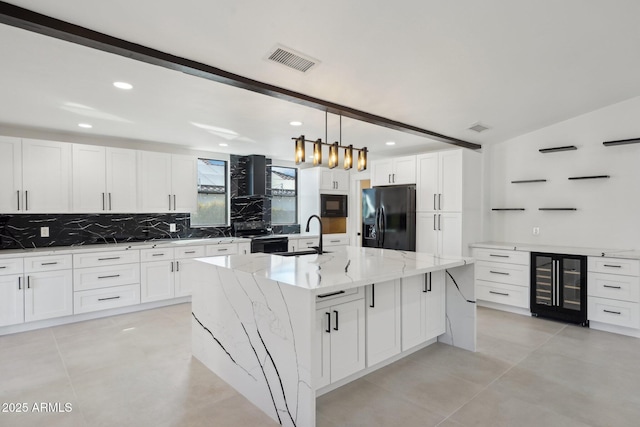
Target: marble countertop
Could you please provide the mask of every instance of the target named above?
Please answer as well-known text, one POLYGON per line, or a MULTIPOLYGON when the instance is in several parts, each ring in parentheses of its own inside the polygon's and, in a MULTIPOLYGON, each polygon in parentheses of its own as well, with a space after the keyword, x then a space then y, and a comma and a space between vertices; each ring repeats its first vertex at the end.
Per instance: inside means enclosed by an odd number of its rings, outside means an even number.
POLYGON ((636 250, 603 248, 592 248, 565 246, 543 245, 509 242, 501 242, 489 241, 475 243, 468 245, 472 248, 503 249, 530 252, 541 252, 567 254, 601 257, 612 257, 632 259, 640 259, 640 251, 636 250))
POLYGON ((315 254, 289 257, 267 254, 234 255, 202 258, 197 259, 202 262, 240 272, 250 273, 256 278, 262 278, 313 291, 319 294, 349 289, 377 282, 386 281, 469 264, 474 262, 473 258, 437 257, 432 254, 348 246, 338 248, 334 251, 320 255, 315 254))

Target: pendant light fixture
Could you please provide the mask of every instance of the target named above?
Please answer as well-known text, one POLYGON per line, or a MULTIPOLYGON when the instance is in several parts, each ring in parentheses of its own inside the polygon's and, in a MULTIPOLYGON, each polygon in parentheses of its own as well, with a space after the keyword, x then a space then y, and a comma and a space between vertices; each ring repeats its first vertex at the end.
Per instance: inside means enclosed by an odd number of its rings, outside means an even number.
POLYGON ((328 167, 331 169, 337 167, 338 163, 338 153, 339 149, 338 142, 329 145, 329 156, 328 167))
POLYGON ((323 140, 319 139, 313 143, 313 165, 316 166, 322 164, 322 141, 323 140))
POLYGON ((357 169, 358 171, 362 171, 366 170, 367 164, 367 148, 365 147, 359 151, 358 154, 358 158, 357 169))
POLYGON ((353 145, 348 145, 344 150, 344 169, 347 170, 351 169, 353 165, 353 145))
POLYGON ((304 135, 301 135, 300 137, 296 139, 295 144, 295 164, 299 164, 305 161, 305 139, 304 135))

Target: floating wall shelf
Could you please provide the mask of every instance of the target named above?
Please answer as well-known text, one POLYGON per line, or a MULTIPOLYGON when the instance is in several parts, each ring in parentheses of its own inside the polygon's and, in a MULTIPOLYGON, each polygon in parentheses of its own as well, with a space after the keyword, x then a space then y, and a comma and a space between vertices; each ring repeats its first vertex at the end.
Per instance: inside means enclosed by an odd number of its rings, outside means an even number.
POLYGON ((575 211, 578 209, 574 208, 540 208, 537 210, 544 211, 575 211))
POLYGON ((523 208, 492 208, 492 211, 525 211, 525 209, 523 208))
POLYGON ((633 139, 618 140, 602 142, 604 146, 609 146, 624 145, 629 144, 640 143, 640 138, 631 138, 633 139))
POLYGON ((512 181, 510 182, 516 184, 527 183, 532 183, 547 182, 547 180, 545 179, 534 179, 530 180, 518 180, 512 181))
POLYGON ((611 177, 608 175, 597 175, 595 176, 590 176, 574 177, 570 177, 567 179, 572 180, 576 180, 595 179, 607 179, 611 177))
POLYGON ((576 146, 570 145, 572 146, 553 147, 551 148, 539 149, 539 152, 543 153, 547 153, 565 151, 577 150, 576 146))

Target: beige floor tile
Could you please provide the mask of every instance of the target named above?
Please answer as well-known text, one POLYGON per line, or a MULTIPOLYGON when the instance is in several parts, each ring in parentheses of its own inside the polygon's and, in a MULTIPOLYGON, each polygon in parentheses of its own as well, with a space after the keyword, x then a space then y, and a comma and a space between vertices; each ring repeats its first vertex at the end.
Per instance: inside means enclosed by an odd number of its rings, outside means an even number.
POLYGON ((436 427, 465 427, 463 424, 456 422, 448 418, 447 418, 436 427))
POLYGON ((520 362, 535 349, 530 346, 526 346, 518 344, 506 339, 500 338, 485 334, 479 329, 477 333, 477 345, 476 352, 494 359, 503 361, 511 365, 514 365, 520 362))
POLYGON ((114 327, 114 323, 112 318, 108 317, 104 318, 90 320, 58 326, 50 328, 53 334, 56 338, 60 338, 79 334, 94 333, 103 329, 110 329, 114 327))
POLYGON ((31 344, 37 342, 43 344, 54 345, 54 337, 51 328, 46 328, 37 330, 31 331, 0 336, 0 355, 2 351, 18 345, 31 344))

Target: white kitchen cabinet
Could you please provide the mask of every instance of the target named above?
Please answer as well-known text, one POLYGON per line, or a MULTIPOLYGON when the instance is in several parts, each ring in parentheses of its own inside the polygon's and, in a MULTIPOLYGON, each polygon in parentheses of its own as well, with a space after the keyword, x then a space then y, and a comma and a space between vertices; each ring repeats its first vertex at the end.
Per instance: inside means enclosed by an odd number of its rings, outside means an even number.
POLYGON ((463 157, 462 150, 448 150, 446 151, 417 155, 417 212, 433 211, 456 212, 462 211, 463 175, 463 157))
POLYGON ((417 213, 416 218, 417 239, 416 243, 418 252, 423 252, 430 253, 441 256, 462 256, 463 252, 462 223, 462 213, 417 213))
POLYGON ((191 295, 192 291, 192 284, 198 279, 197 272, 198 271, 197 266, 200 263, 193 258, 203 257, 205 253, 205 246, 194 246, 179 249, 175 249, 175 297, 179 297, 191 295))
POLYGON ((153 152, 140 151, 138 157, 138 171, 139 207, 142 212, 195 212, 197 208, 197 161, 195 157, 153 152))
POLYGON ((249 242, 241 242, 239 243, 238 244, 238 254, 246 255, 251 253, 251 243, 249 242))
POLYGON ((22 143, 22 186, 23 194, 22 211, 33 213, 66 213, 70 211, 71 199, 71 145, 59 142, 24 139, 22 143))
POLYGON ((530 306, 530 252, 500 249, 474 248, 472 255, 476 259, 475 276, 476 298, 481 305, 484 301, 501 305, 491 305, 492 308, 505 309, 512 307, 529 310, 530 306))
POLYGON ((16 324, 24 322, 24 286, 22 274, 14 274, 10 275, 4 275, 0 276, 0 327, 16 324))
POLYGON ((62 270, 29 273, 26 276, 26 287, 24 297, 24 316, 26 322, 41 320, 64 316, 73 315, 73 289, 72 270, 68 269, 62 270))
POLYGON ((316 339, 314 351, 316 389, 340 380, 365 368, 365 311, 363 299, 340 303, 338 298, 334 305, 316 310, 316 339))
POLYGON ((399 185, 416 184, 416 156, 405 156, 371 161, 371 186, 399 185))
POLYGON ((145 262, 141 263, 141 293, 140 295, 142 303, 174 298, 175 294, 174 261, 172 260, 145 262))
POLYGON ((333 169, 321 168, 317 168, 315 173, 319 173, 319 190, 327 190, 333 192, 348 192, 349 188, 349 172, 346 170, 337 168, 333 169))
POLYGON ((445 326, 446 312, 445 279, 444 270, 423 275, 415 276, 402 279, 401 286, 402 316, 402 352, 421 344, 446 332, 445 326))
POLYGON ((11 213, 22 212, 24 209, 24 197, 22 193, 22 147, 20 139, 0 136, 0 184, 0 212, 5 213, 11 213))
POLYGON ((366 350, 368 367, 375 365, 401 352, 401 303, 400 280, 395 280, 370 285, 366 287, 366 350))
POLYGON ((72 144, 73 156, 72 160, 73 170, 72 176, 73 188, 73 211, 90 213, 97 212, 136 212, 137 207, 136 164, 136 151, 124 149, 76 144, 72 144))

